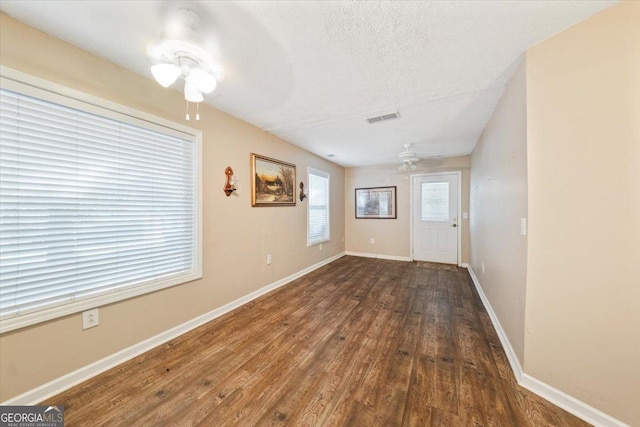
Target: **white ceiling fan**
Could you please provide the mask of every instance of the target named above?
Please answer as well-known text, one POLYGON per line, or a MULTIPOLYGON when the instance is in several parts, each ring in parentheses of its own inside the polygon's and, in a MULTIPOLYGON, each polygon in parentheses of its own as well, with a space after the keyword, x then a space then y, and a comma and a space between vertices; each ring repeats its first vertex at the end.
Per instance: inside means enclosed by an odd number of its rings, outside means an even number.
POLYGON ((398 158, 400 162, 399 170, 404 171, 416 170, 416 163, 420 161, 420 159, 412 148, 412 143, 404 143, 404 150, 398 154, 398 158))
MULTIPOLYGON (((177 9, 166 31, 167 38, 148 46, 147 53, 154 63, 151 67, 151 72, 158 83, 164 87, 169 87, 181 76, 184 80, 184 95, 187 103, 192 102, 198 105, 196 120, 199 120, 199 105, 204 99, 203 94, 208 94, 214 91, 218 82, 224 77, 223 69, 206 50, 197 43, 199 37, 197 32, 201 22, 200 16, 193 10, 186 8, 177 9)), ((186 119, 189 120, 188 105, 186 119)))
POLYGON ((405 143, 403 146, 405 151, 401 151, 398 155, 398 159, 400 163, 399 168, 400 171, 412 171, 416 169, 418 164, 421 160, 425 160, 441 158, 444 156, 417 152, 414 147, 414 144, 410 143, 405 143))

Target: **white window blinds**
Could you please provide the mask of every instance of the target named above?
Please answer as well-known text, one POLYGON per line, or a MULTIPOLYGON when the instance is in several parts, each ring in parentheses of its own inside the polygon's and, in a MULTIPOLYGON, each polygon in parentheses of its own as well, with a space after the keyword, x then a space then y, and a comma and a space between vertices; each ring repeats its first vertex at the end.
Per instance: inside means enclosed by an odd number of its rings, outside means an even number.
POLYGON ((329 213, 329 174, 309 167, 308 172, 308 246, 330 240, 329 213))
POLYGON ((8 325, 12 319, 43 310, 49 310, 48 319, 97 304, 86 300, 110 294, 109 302, 190 280, 199 275, 196 250, 197 218, 195 169, 196 151, 193 136, 182 137, 100 116, 0 88, 0 319, 5 330, 36 322, 27 320, 16 326, 8 325), (64 309, 54 310, 84 300, 86 304, 64 309))

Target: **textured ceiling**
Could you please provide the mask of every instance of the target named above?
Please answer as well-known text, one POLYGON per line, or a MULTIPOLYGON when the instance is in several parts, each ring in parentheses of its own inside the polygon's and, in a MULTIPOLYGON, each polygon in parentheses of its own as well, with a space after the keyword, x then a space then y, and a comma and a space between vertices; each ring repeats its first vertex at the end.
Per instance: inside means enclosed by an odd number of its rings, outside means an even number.
POLYGON ((147 44, 161 38, 167 16, 179 7, 188 6, 202 16, 201 34, 209 50, 222 61, 226 76, 213 94, 204 97, 206 102, 323 157, 334 153, 333 161, 346 167, 395 162, 405 143, 413 143, 420 157, 464 155, 471 152, 514 70, 526 49, 611 5, 617 1, 330 1, 247 1, 243 2, 183 1, 59 1, 2 0, 0 9, 24 22, 150 78, 147 44), (368 125, 366 118, 398 111, 401 118, 368 125))

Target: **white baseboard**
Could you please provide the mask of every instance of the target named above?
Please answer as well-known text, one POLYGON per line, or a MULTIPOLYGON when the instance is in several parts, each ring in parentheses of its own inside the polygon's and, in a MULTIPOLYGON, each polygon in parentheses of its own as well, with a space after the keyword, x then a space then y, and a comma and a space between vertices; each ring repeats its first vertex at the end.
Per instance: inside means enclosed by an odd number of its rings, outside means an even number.
POLYGON ((486 310, 488 313, 502 345, 504 349, 517 382, 520 383, 522 375, 522 367, 510 342, 503 328, 502 327, 498 318, 485 294, 473 269, 469 266, 467 268, 478 293, 486 310))
POLYGON ((372 258, 392 260, 401 261, 405 261, 409 262, 413 260, 409 257, 406 257, 390 255, 379 254, 367 253, 347 251, 346 250, 345 254, 351 256, 363 257, 372 258))
POLYGON ((581 401, 523 372, 522 367, 498 318, 485 294, 475 273, 471 267, 467 265, 469 273, 480 297, 489 315, 503 347, 508 359, 515 377, 519 385, 572 414, 597 427, 629 427, 628 425, 581 401))
POLYGON ((589 405, 537 379, 523 372, 521 381, 518 382, 521 386, 536 394, 570 413, 597 427, 630 427, 628 424, 624 423, 589 405))
POLYGON ((227 304, 127 348, 51 381, 1 403, 1 405, 34 405, 114 367, 198 327, 263 295, 344 256, 343 252, 306 268, 246 295, 227 304))

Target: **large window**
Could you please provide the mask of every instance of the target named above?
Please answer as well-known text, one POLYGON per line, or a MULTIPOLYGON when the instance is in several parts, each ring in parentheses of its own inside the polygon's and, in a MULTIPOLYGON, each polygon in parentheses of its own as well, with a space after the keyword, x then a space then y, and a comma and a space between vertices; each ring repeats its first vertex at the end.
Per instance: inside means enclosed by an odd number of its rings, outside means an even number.
POLYGON ((113 105, 104 101, 110 108, 96 106, 96 97, 90 103, 29 86, 4 78, 0 92, 0 331, 10 330, 201 277, 200 252, 199 154, 200 134, 150 122, 148 115, 142 120, 113 110, 113 105))
POLYGON ((330 234, 329 219, 330 215, 329 208, 329 174, 309 167, 308 172, 308 246, 327 241, 330 239, 330 234))

